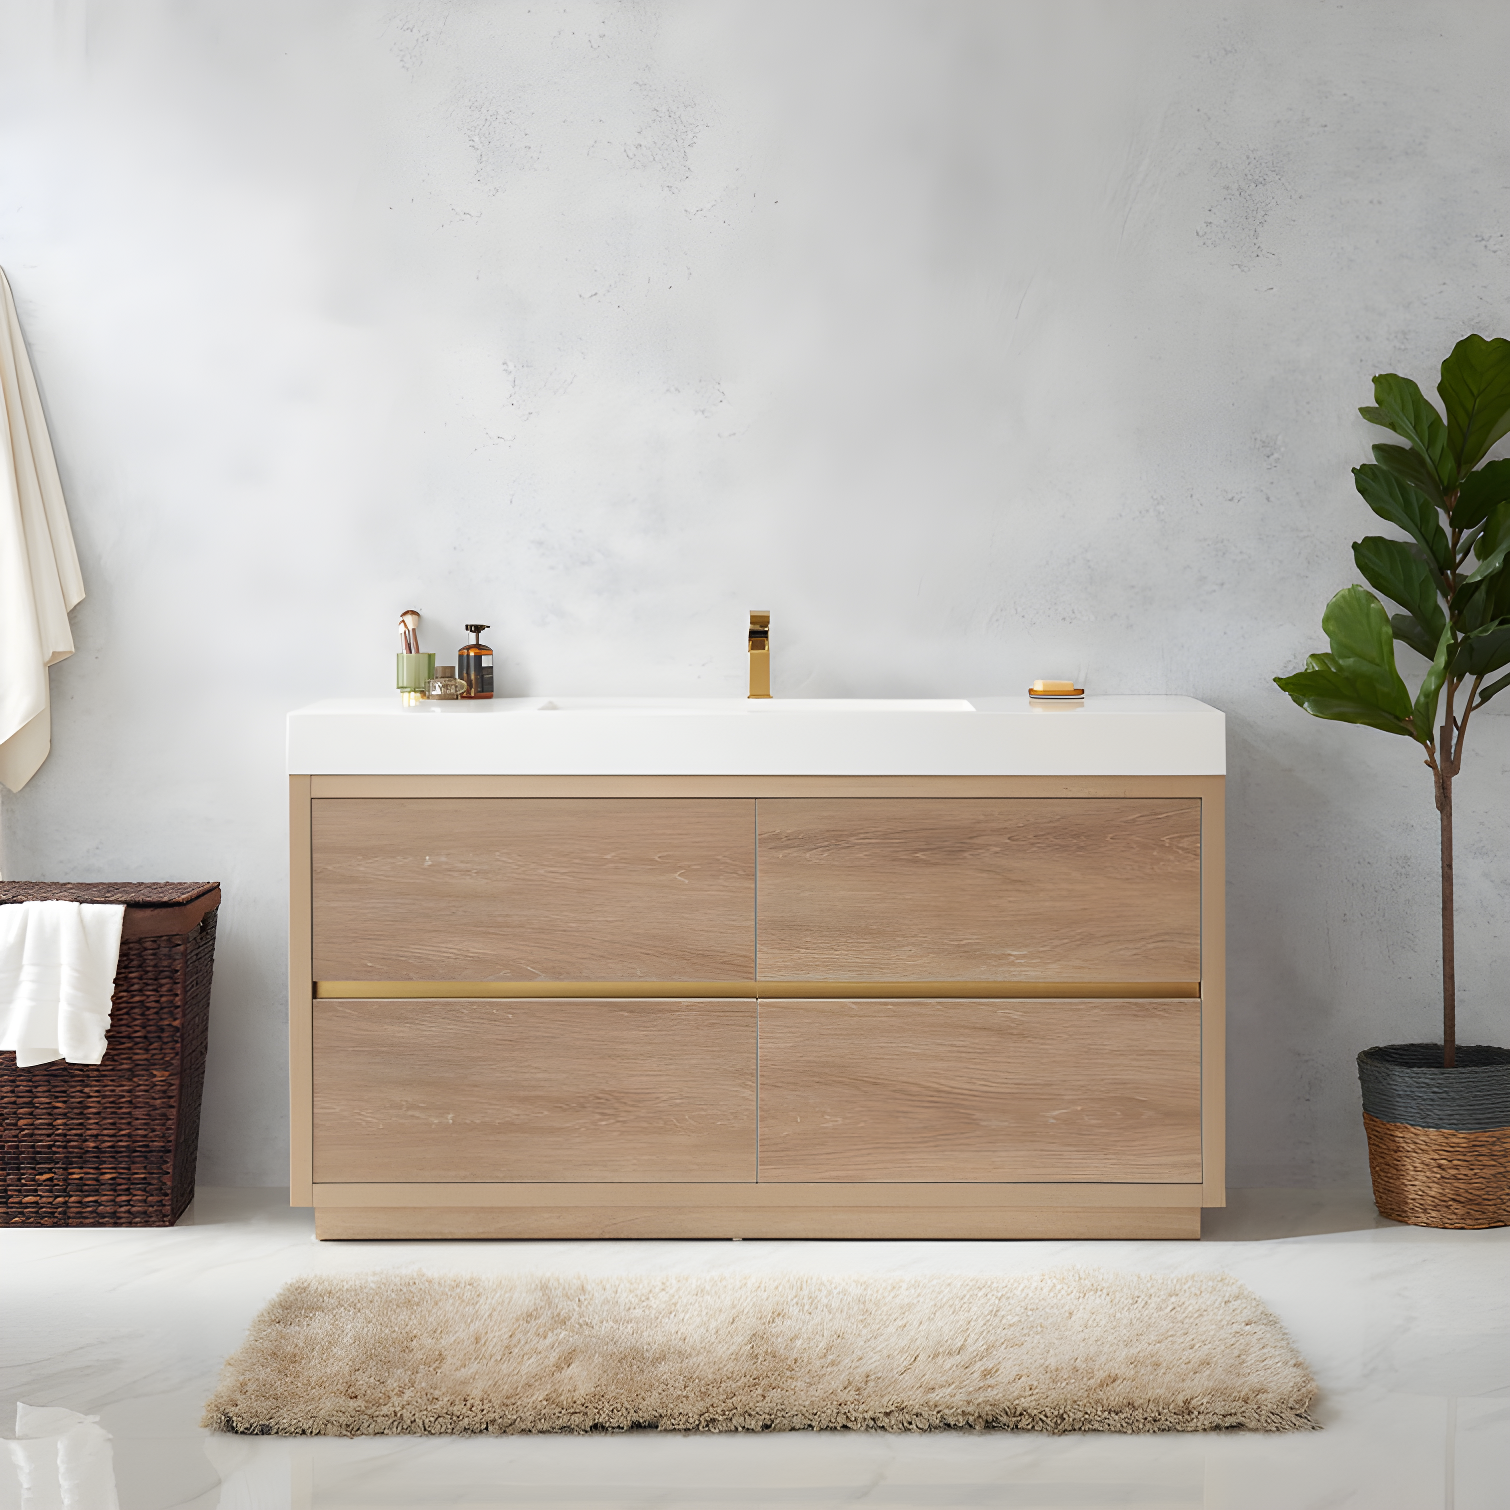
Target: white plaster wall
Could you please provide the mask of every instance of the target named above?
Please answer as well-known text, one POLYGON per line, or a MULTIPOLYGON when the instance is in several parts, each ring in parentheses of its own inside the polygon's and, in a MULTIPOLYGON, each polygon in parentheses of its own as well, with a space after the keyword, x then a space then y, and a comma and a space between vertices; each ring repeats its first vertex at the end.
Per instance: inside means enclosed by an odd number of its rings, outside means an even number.
MULTIPOLYGON (((1462 333, 1509 334, 1505 220, 1510 121, 1500 105, 1510 12, 1494 0, 1425 8, 1399 0, 995 0, 671 0, 649 3, 417 0, 0 0, 0 241, 47 402, 90 595, 73 616, 79 653, 54 671, 55 750, 37 779, 2 805, 5 874, 49 878, 218 878, 226 884, 200 1176, 210 1182, 281 1183, 285 1165, 283 713, 313 697, 386 688, 400 608, 422 608, 428 649, 458 646, 463 620, 489 621, 506 691, 738 693, 746 609, 771 607, 777 695, 970 695, 1082 667, 1095 691, 1192 693, 1228 711, 1230 731, 1231 1175, 1235 1184, 1353 1181, 1365 1166, 1351 1057, 1361 1046, 1435 1031, 1434 820, 1426 775, 1402 740, 1307 720, 1268 681, 1318 645, 1323 601, 1355 576, 1348 545, 1369 527, 1348 475, 1374 436, 1354 412, 1379 369, 1426 378, 1462 333)), ((1507 739, 1502 719, 1477 725, 1459 796, 1463 1036, 1506 1042, 1507 739)))

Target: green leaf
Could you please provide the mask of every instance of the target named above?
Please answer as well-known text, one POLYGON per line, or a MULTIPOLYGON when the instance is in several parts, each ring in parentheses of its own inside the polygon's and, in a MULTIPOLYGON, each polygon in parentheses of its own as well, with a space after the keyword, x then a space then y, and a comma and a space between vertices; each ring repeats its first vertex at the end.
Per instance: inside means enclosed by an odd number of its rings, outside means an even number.
POLYGON ((1381 444, 1371 447, 1376 462, 1422 492, 1438 507, 1444 506, 1444 498, 1440 484, 1427 462, 1416 452, 1408 447, 1381 444))
POLYGON ((1495 622, 1459 640, 1451 662, 1451 672, 1454 677, 1480 676, 1510 664, 1510 624, 1495 622))
POLYGON ((1473 706, 1480 706, 1500 691, 1510 684, 1510 675, 1506 675, 1480 689, 1477 701, 1473 706))
POLYGON ((1446 624, 1445 614, 1439 603, 1435 576, 1417 547, 1382 537, 1367 537, 1353 545, 1354 559, 1360 571, 1373 587, 1406 610, 1424 627, 1433 650, 1446 624))
MULTIPOLYGON (((1452 522, 1456 528, 1469 529, 1484 521, 1497 504, 1510 499, 1510 459, 1492 461, 1462 478, 1457 501, 1452 513, 1452 522)), ((1374 447, 1375 456, 1381 449, 1404 450, 1404 448, 1374 447)), ((1413 452, 1403 452, 1414 457, 1413 452)))
POLYGON ((1403 642, 1429 662, 1433 659, 1435 652, 1435 643, 1426 629, 1414 616, 1407 614, 1391 615, 1390 623, 1397 643, 1403 642))
POLYGON ((1376 514, 1403 529, 1423 546, 1439 570, 1445 574, 1453 567, 1451 548, 1434 506, 1422 493, 1382 466, 1366 464, 1353 469, 1356 489, 1376 514))
POLYGON ((1503 541, 1467 576, 1462 579, 1461 585, 1477 584, 1499 570, 1510 550, 1510 538, 1503 541))
POLYGON ((1474 542, 1474 553, 1481 559, 1493 554, 1502 544, 1510 540, 1510 501, 1495 506, 1474 542))
POLYGON ((1484 627, 1505 616, 1510 599, 1510 577, 1507 573, 1506 561, 1510 556, 1510 504, 1498 505, 1475 542, 1475 553, 1481 557, 1479 566, 1462 578, 1452 598, 1452 613, 1461 630, 1472 632, 1484 627))
POLYGON ((1413 703, 1413 717, 1416 736, 1424 745, 1432 740, 1440 691, 1447 674, 1447 664, 1452 647, 1450 628, 1444 624, 1434 657, 1413 703))
POLYGON ((1332 661, 1330 656, 1314 655, 1308 658, 1306 670, 1291 676, 1275 678, 1275 683, 1306 711, 1316 717, 1364 725, 1390 733, 1412 737, 1412 730, 1400 719, 1384 711, 1371 702, 1332 661))
POLYGON ((1402 719, 1411 715, 1410 695, 1396 668, 1394 639, 1388 616, 1377 598, 1361 586, 1349 586, 1333 596, 1323 613, 1322 626, 1339 669, 1377 707, 1402 719))
POLYGON ((1497 577, 1485 586, 1477 584, 1460 590, 1454 595, 1451 617, 1461 639, 1493 624, 1497 617, 1492 611, 1492 590, 1499 585, 1497 577))
POLYGON ((1510 560, 1479 587, 1474 603, 1480 622, 1472 627, 1476 628, 1494 621, 1510 618, 1510 560))
POLYGON ((1371 422, 1389 428, 1406 439, 1428 464, 1444 493, 1452 490, 1457 480, 1457 472, 1449 442, 1448 431, 1436 409, 1430 404, 1414 381, 1396 374, 1379 374, 1374 379, 1375 406, 1361 408, 1360 413, 1371 422))
POLYGON ((1498 339, 1488 341, 1474 333, 1459 341, 1442 365, 1438 390, 1448 418, 1448 449, 1460 475, 1469 472, 1493 445, 1510 430, 1510 340, 1498 339))

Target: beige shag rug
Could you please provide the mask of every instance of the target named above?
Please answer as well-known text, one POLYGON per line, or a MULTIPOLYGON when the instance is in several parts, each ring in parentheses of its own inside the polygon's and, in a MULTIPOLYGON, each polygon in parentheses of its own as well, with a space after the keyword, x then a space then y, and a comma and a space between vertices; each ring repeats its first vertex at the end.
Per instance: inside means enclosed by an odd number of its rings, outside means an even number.
POLYGON ((203 1425, 233 1433, 348 1436, 618 1431, 639 1428, 685 1431, 992 1428, 1137 1433, 1244 1428, 1266 1432, 1308 1428, 1316 1384, 1275 1318, 1248 1289, 1224 1275, 1170 1277, 1063 1270, 1008 1278, 664 1277, 660 1278, 446 1277, 409 1273, 301 1279, 287 1285, 255 1321, 207 1405, 203 1425))

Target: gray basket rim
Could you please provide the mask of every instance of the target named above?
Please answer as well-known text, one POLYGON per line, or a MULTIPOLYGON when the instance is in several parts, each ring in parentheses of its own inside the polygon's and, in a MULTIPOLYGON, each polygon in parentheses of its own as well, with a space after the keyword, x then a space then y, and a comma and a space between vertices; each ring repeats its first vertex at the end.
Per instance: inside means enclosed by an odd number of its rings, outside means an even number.
POLYGON ((1441 1064, 1442 1043, 1417 1042, 1376 1045, 1357 1053, 1358 1065, 1405 1075, 1432 1075, 1455 1077, 1472 1074, 1510 1071, 1510 1049, 1496 1045, 1474 1044, 1457 1044, 1456 1049, 1460 1062, 1450 1067, 1441 1064), (1430 1056, 1425 1063, 1410 1062, 1417 1055, 1430 1056), (1470 1056, 1479 1062, 1462 1063, 1463 1056, 1470 1056))

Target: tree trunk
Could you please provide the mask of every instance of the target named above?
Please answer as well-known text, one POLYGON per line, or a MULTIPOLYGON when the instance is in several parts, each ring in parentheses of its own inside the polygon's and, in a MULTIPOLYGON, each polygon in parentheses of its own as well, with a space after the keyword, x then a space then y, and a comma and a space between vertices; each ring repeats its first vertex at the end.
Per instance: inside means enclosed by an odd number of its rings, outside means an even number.
POLYGON ((1450 770, 1444 773, 1439 783, 1439 805, 1441 833, 1441 892, 1444 1067, 1455 1067, 1455 957, 1452 801, 1452 778, 1450 770))

